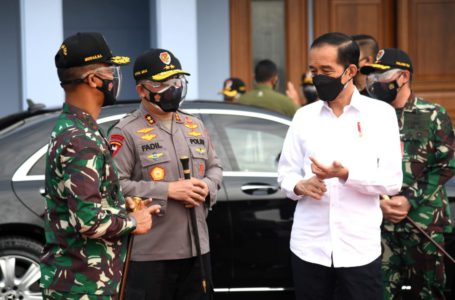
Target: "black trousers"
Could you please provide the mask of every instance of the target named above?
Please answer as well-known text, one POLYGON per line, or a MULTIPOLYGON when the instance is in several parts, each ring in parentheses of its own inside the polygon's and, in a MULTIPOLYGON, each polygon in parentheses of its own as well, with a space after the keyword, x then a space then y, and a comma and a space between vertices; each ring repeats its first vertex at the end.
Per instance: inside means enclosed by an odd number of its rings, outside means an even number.
POLYGON ((201 282, 201 269, 198 257, 174 260, 150 261, 131 261, 127 281, 125 292, 125 300, 207 300, 212 299, 213 291, 210 262, 210 254, 202 255, 204 266, 206 271, 207 289, 207 294, 203 293, 201 282))
POLYGON ((339 300, 383 300, 383 284, 381 268, 381 256, 371 263, 364 266, 357 267, 341 268, 327 267, 307 262, 301 259, 292 253, 292 266, 295 291, 297 300, 330 300, 334 299, 339 300))

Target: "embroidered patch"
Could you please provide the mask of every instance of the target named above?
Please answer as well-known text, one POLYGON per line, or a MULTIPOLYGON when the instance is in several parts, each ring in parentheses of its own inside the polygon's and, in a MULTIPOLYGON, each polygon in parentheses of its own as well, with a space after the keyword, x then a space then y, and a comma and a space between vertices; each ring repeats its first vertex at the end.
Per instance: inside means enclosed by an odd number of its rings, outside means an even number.
POLYGON ((154 153, 150 155, 148 155, 148 158, 152 159, 153 161, 157 161, 159 158, 163 156, 163 153, 161 152, 157 153, 154 153))
POLYGON ((185 124, 184 126, 190 129, 194 129, 198 127, 198 125, 196 124, 185 124))
POLYGON ((203 163, 201 163, 203 162, 199 163, 199 173, 200 177, 203 177, 205 172, 205 168, 203 163))
POLYGON ((151 115, 148 114, 144 116, 144 117, 149 124, 152 125, 156 123, 155 121, 151 115))
POLYGON ((155 134, 147 134, 142 136, 141 135, 141 139, 149 141, 154 140, 152 139, 156 138, 157 135, 155 134))
POLYGON ((138 133, 146 134, 154 130, 154 128, 146 127, 148 128, 143 128, 139 130, 135 131, 138 133))
POLYGON ((160 60, 161 60, 164 64, 169 65, 171 61, 171 57, 168 52, 161 52, 159 55, 160 60))
POLYGON ((196 151, 197 152, 201 154, 205 153, 207 151, 203 148, 197 148, 195 149, 196 151))
POLYGON ((192 131, 188 133, 190 136, 197 137, 202 135, 202 133, 200 132, 194 131, 192 131))
POLYGON ((110 137, 110 141, 109 141, 111 153, 113 158, 118 152, 122 146, 123 144, 124 138, 125 137, 119 134, 112 134, 110 137))
POLYGON ((154 167, 150 172, 150 175, 152 179, 152 180, 157 181, 162 181, 165 177, 165 169, 159 166, 156 166, 158 167, 154 167))

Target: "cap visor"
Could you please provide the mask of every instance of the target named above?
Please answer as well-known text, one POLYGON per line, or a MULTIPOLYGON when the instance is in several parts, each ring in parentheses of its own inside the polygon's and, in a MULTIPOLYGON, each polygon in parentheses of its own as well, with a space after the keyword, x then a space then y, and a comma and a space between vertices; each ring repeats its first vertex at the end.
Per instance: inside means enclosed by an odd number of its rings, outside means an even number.
POLYGON ((109 62, 115 65, 126 65, 130 63, 130 58, 125 56, 114 56, 109 59, 109 62))
POLYGON ((223 90, 222 93, 223 94, 227 96, 228 97, 234 97, 236 96, 238 92, 235 90, 230 91, 228 90, 223 90))
POLYGON ((161 81, 166 79, 170 77, 178 74, 182 74, 190 76, 190 74, 182 70, 181 70, 175 69, 177 70, 173 70, 162 72, 158 74, 151 76, 151 79, 155 81, 161 81))
POLYGON ((389 66, 378 64, 368 64, 360 69, 360 71, 362 74, 367 75, 373 72, 378 71, 383 71, 391 69, 391 67, 389 66))

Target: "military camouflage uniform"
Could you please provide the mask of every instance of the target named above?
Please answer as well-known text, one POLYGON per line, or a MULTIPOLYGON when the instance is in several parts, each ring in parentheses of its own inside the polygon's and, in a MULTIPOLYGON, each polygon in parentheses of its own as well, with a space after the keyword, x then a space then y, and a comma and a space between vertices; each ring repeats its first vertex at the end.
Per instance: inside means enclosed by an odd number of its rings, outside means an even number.
POLYGON ((126 250, 126 239, 133 226, 125 210, 125 202, 120 189, 117 172, 110 153, 108 144, 99 129, 95 121, 90 115, 75 107, 65 104, 62 113, 56 123, 52 133, 46 161, 46 177, 45 181, 46 193, 45 231, 46 243, 41 261, 41 285, 45 299, 109 299, 118 293, 126 250))
MULTIPOLYGON (((453 150, 454 136, 451 121, 444 108, 436 104, 429 103, 418 97, 411 96, 404 108, 396 110, 399 122, 403 153, 403 186, 400 194, 406 197, 412 206, 408 215, 413 220, 433 238, 443 246, 444 240, 443 232, 451 232, 450 213, 447 196, 444 185, 453 175, 455 170, 454 149, 453 150)), ((444 262, 443 257, 435 247, 405 219, 396 225, 384 220, 382 237, 384 246, 383 270, 386 290, 385 299, 400 299, 399 295, 413 299, 443 299, 443 290, 445 282, 444 262)))

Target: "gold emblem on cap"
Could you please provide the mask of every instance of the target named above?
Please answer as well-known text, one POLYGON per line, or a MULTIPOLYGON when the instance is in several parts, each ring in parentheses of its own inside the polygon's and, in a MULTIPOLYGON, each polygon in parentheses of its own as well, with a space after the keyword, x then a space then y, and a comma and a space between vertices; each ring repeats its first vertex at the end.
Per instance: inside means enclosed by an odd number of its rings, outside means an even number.
POLYGON ((115 56, 111 58, 110 61, 115 64, 126 64, 130 63, 130 59, 129 57, 121 56, 115 56))
POLYGON ((62 49, 64 55, 66 56, 68 53, 68 52, 67 48, 65 44, 62 44, 60 48, 62 49))
POLYGON ((381 51, 380 49, 376 57, 376 62, 378 62, 383 56, 385 52, 382 48, 381 51))
POLYGON ((86 62, 102 58, 104 56, 101 54, 98 54, 90 56, 84 58, 85 63, 86 62))
POLYGON ((171 57, 169 53, 167 52, 161 52, 159 55, 160 60, 165 64, 168 65, 171 63, 171 57))

